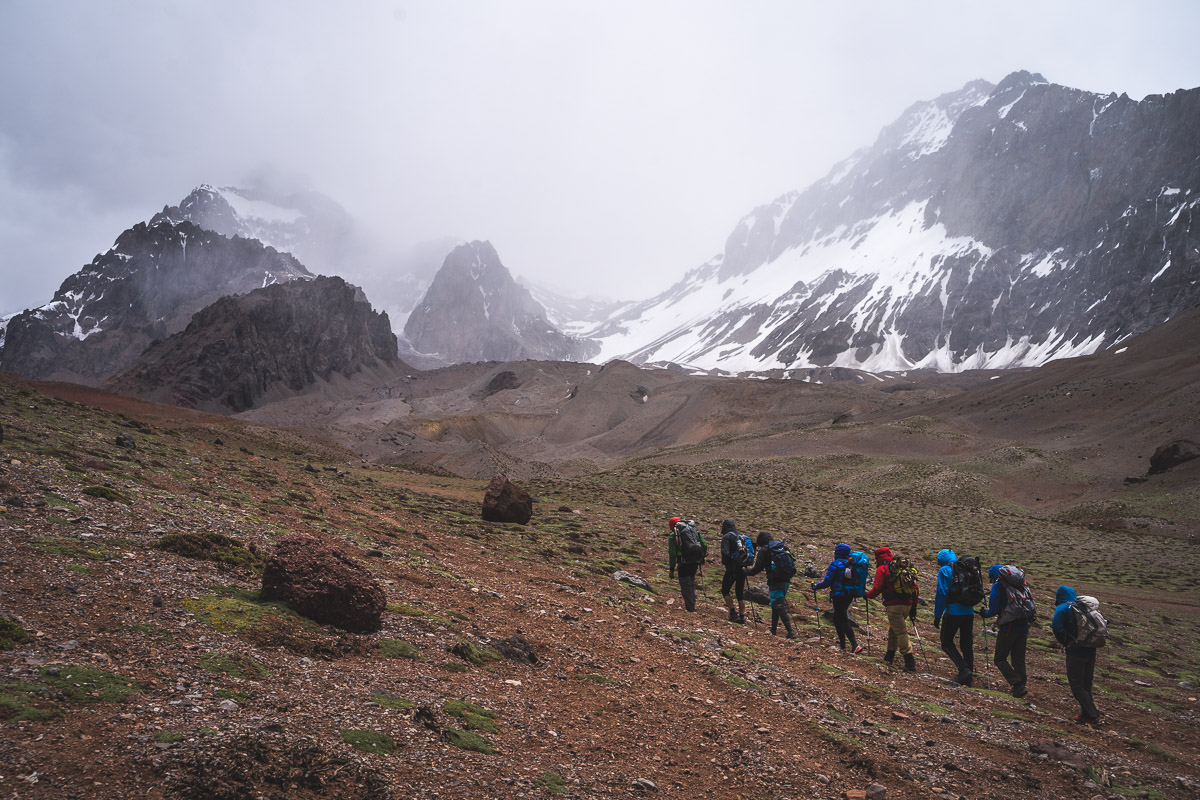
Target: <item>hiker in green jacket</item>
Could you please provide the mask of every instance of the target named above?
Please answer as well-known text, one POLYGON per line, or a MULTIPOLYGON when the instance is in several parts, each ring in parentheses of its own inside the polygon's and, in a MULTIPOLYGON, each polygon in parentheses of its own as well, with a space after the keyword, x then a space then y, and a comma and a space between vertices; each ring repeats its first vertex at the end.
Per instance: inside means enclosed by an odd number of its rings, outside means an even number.
POLYGON ((683 521, 681 517, 673 517, 668 520, 670 530, 668 545, 669 575, 673 578, 678 570, 680 588, 686 612, 696 611, 696 573, 706 557, 707 546, 694 521, 683 521))

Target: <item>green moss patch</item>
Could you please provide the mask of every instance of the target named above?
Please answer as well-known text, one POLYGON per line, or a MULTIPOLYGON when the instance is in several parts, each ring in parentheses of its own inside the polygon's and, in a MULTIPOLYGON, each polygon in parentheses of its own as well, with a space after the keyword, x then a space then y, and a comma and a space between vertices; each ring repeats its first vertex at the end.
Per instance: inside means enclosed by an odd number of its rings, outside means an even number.
POLYGON ((228 654, 212 653, 202 657, 198 663, 201 668, 213 673, 224 674, 237 679, 254 680, 261 680, 269 675, 269 671, 261 664, 245 656, 237 654, 228 654))
POLYGON ((128 505, 131 503, 130 499, 122 493, 110 487, 99 485, 85 487, 82 491, 83 494, 91 497, 103 499, 128 505))
POLYGON ((490 755, 495 753, 495 749, 490 741, 477 733, 450 728, 445 728, 445 736, 448 743, 458 748, 490 755))
POLYGON ((32 636, 17 623, 0 616, 0 651, 13 649, 19 645, 32 641, 32 636))
POLYGON ((577 673, 573 675, 574 679, 602 685, 617 685, 617 682, 603 675, 588 673, 577 673))
POLYGON ((183 741, 187 738, 186 734, 169 731, 161 731, 156 733, 153 738, 155 742, 164 743, 175 743, 183 741))
POLYGON ((54 708, 45 708, 41 705, 45 700, 48 689, 43 685, 20 682, 0 684, 0 720, 15 722, 30 721, 44 721, 61 715, 60 711, 54 708))
POLYGON ((379 640, 377 646, 379 651, 384 657, 391 658, 398 658, 417 659, 419 656, 419 649, 415 646, 403 640, 385 638, 379 640))
POLYGON ((104 549, 98 546, 91 546, 79 540, 67 538, 50 538, 37 540, 33 546, 44 552, 71 558, 81 558, 95 560, 102 560, 107 554, 104 549))
POLYGON ((418 617, 425 616, 426 612, 422 609, 418 607, 402 603, 395 602, 386 604, 386 611, 406 616, 418 617))
POLYGON ((237 591, 235 596, 223 597, 217 594, 185 599, 182 604, 190 612, 211 628, 224 633, 246 633, 261 627, 274 620, 280 620, 302 626, 316 626, 298 615, 281 602, 258 602, 256 593, 237 591))
POLYGON ((444 704, 443 709, 446 713, 462 720, 465 726, 471 729, 491 733, 499 733, 496 723, 496 713, 464 700, 451 699, 444 704))
POLYGON ((370 701, 386 709, 402 711, 406 711, 416 706, 413 701, 384 692, 380 691, 376 691, 371 693, 369 697, 370 701))
POLYGON ((387 734, 357 729, 342 729, 341 734, 343 741, 362 752, 380 755, 390 755, 395 752, 398 746, 395 740, 387 734))
POLYGON ((465 640, 460 640, 451 648, 451 652, 466 661, 477 666, 481 666, 485 664, 502 660, 502 656, 492 647, 485 645, 478 645, 465 640))
POLYGON ((43 667, 40 671, 41 678, 47 685, 61 693, 69 703, 86 704, 98 702, 123 702, 134 692, 142 688, 138 682, 120 675, 84 665, 69 665, 58 667, 43 667))
POLYGON ((457 662, 446 662, 441 665, 447 671, 453 673, 462 673, 468 670, 466 666, 457 662))
POLYGON ((264 562, 262 558, 235 539, 218 533, 184 533, 163 535, 154 545, 155 548, 193 559, 213 562, 223 565, 238 568, 246 568, 261 574, 264 562))
POLYGON ((553 771, 544 771, 534 782, 535 787, 545 788, 552 793, 558 794, 567 793, 567 788, 562 777, 553 771))

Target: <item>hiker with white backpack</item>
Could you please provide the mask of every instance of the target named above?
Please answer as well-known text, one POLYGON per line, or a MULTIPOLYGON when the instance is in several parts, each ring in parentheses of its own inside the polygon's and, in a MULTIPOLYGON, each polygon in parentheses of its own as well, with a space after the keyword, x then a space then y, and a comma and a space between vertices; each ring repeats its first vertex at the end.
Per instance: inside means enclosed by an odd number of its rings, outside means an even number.
POLYGON ((1095 706, 1093 694, 1093 683, 1097 649, 1105 644, 1107 637, 1107 619, 1099 612, 1099 603, 1094 597, 1078 595, 1072 587, 1060 586, 1056 593, 1057 606, 1052 621, 1052 630, 1056 638, 1065 648, 1066 669, 1068 684, 1082 711, 1074 720, 1083 724, 1096 724, 1100 719, 1101 713, 1095 706))
POLYGON ((992 584, 987 604, 977 612, 983 619, 996 618, 998 632, 993 660, 997 667, 1010 685, 1013 697, 1020 698, 1027 694, 1026 650, 1030 624, 1036 617, 1036 607, 1030 590, 1026 584, 1023 570, 1016 566, 995 564, 990 567, 988 574, 992 584))

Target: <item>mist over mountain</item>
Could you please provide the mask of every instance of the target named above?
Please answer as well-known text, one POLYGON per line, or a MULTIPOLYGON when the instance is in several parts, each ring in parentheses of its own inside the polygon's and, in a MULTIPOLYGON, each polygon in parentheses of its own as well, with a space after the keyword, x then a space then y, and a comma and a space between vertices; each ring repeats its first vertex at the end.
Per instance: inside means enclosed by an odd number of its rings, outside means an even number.
POLYGON ((1038 365, 1054 358, 1089 353, 1152 327, 1200 301, 1200 253, 1190 235, 1200 188, 1200 88, 1134 101, 1123 95, 1099 95, 1048 83, 1039 75, 1018 71, 995 86, 979 80, 937 99, 914 104, 869 147, 835 166, 824 180, 753 210, 735 226, 721 255, 689 272, 668 290, 590 329, 585 335, 602 343, 600 360, 621 356, 639 363, 668 362, 733 371, 841 366, 877 371, 927 367, 944 371, 1038 365))
POLYGON ((548 321, 545 310, 526 289, 515 281, 490 243, 476 241, 456 247, 447 257, 421 302, 411 313, 404 328, 405 339, 415 351, 447 362, 538 359, 559 360, 587 360, 599 350, 595 344, 567 336, 548 321))
POLYGON ((249 238, 230 238, 183 220, 176 222, 157 217, 152 224, 139 223, 122 233, 107 252, 96 256, 90 264, 65 279, 49 304, 15 315, 0 334, 0 368, 32 378, 62 380, 94 385, 134 360, 152 342, 184 329, 195 312, 226 295, 240 294, 273 284, 314 277, 297 259, 249 238))

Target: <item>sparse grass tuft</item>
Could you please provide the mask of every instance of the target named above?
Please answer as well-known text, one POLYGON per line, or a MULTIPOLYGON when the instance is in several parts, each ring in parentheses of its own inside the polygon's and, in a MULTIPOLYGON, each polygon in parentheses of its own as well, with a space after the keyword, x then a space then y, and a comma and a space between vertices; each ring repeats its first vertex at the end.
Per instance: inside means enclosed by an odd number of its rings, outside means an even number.
POLYGON ((448 743, 458 748, 490 755, 495 753, 495 749, 490 741, 477 733, 450 728, 445 728, 445 736, 448 743))
POLYGON ((419 649, 415 646, 403 640, 385 638, 378 641, 378 649, 382 656, 389 658, 398 658, 417 659, 419 656, 419 649))
POLYGON ((60 692, 69 703, 84 704, 99 702, 123 702, 134 692, 142 688, 138 682, 126 677, 84 665, 68 665, 59 667, 43 667, 40 671, 41 678, 46 684, 60 692))
POLYGON ((386 734, 370 731, 355 729, 342 729, 341 734, 343 741, 361 752, 379 755, 390 755, 395 752, 398 746, 395 740, 390 736, 386 734))

